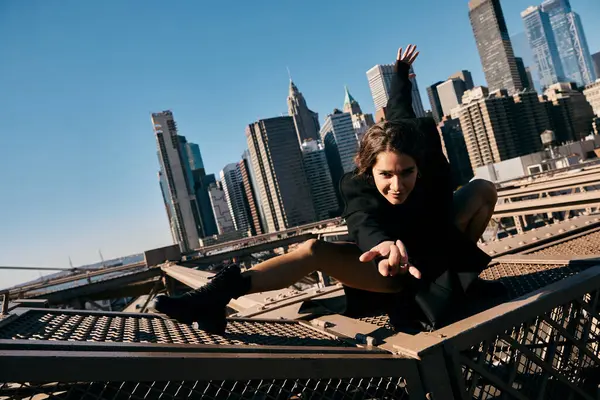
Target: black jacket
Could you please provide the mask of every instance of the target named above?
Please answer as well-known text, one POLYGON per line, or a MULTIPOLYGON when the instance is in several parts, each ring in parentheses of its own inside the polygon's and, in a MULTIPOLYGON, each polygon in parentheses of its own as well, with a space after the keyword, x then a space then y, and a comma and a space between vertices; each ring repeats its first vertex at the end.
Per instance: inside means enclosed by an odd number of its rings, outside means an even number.
POLYGON ((432 118, 417 118, 412 107, 412 85, 409 79, 409 66, 398 61, 391 87, 391 96, 386 107, 386 119, 391 122, 397 121, 412 128, 422 135, 422 143, 424 147, 424 156, 419 166, 420 175, 411 194, 404 204, 393 206, 378 191, 372 178, 360 177, 352 173, 344 175, 340 184, 340 190, 345 204, 343 216, 346 220, 350 236, 362 251, 367 251, 384 241, 401 239, 405 245, 412 262, 416 265, 426 263, 424 277, 434 278, 446 268, 431 266, 443 259, 449 260, 470 259, 469 266, 462 264, 470 270, 482 269, 491 259, 454 226, 453 193, 456 187, 453 181, 449 164, 443 153, 437 126, 432 118))

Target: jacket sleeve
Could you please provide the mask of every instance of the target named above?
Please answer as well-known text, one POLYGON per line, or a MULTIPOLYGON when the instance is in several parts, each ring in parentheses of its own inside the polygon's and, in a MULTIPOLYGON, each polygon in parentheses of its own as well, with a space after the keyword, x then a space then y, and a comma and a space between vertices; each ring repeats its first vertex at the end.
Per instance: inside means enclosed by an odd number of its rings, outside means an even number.
POLYGON ((387 104, 385 112, 387 121, 395 121, 403 119, 417 118, 412 105, 412 84, 409 78, 410 65, 400 61, 397 61, 394 70, 395 72, 391 82, 390 97, 387 104))
POLYGON ((420 130, 424 136, 426 150, 425 161, 422 166, 422 175, 428 177, 427 182, 429 182, 428 196, 437 198, 437 208, 436 212, 453 220, 454 211, 453 210, 453 193, 457 186, 454 180, 450 165, 442 149, 441 138, 435 122, 432 118, 419 118, 420 130))
POLYGON ((368 251, 382 242, 395 240, 383 229, 382 217, 383 218, 377 198, 378 194, 376 188, 372 187, 365 182, 362 182, 363 178, 355 178, 352 173, 344 175, 340 183, 340 189, 345 205, 343 216, 347 223, 349 235, 363 252, 368 251))

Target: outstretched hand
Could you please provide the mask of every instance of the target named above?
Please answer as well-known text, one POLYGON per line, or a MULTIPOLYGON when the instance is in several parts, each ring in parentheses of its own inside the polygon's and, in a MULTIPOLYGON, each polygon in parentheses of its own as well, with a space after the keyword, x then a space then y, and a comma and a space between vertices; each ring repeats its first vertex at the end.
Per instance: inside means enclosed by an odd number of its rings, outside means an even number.
MULTIPOLYGON (((402 47, 398 49, 397 60, 399 61, 408 64, 409 66, 412 65, 420 53, 416 49, 416 45, 409 44, 404 52, 402 47)), ((410 74, 410 78, 415 77, 415 74, 410 74)))
POLYGON ((386 257, 378 262, 378 269, 381 275, 386 276, 396 276, 394 275, 409 273, 416 278, 420 280, 421 276, 420 271, 409 263, 407 251, 403 243, 399 239, 395 242, 391 241, 385 241, 374 247, 370 250, 362 254, 359 259, 362 262, 369 262, 378 257, 386 257))

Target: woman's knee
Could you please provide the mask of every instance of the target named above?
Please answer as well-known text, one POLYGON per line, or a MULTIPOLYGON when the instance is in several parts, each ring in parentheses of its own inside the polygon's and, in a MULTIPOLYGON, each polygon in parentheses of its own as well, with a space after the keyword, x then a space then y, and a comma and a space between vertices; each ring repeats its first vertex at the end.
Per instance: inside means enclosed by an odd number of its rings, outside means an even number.
POLYGON ((495 184, 487 180, 481 179, 477 179, 472 181, 469 185, 473 185, 473 188, 478 195, 482 199, 483 203, 489 206, 495 206, 497 199, 497 190, 495 184))
POLYGON ((303 243, 299 246, 299 250, 309 257, 314 257, 323 254, 324 250, 327 246, 328 242, 322 240, 316 239, 309 239, 303 243))

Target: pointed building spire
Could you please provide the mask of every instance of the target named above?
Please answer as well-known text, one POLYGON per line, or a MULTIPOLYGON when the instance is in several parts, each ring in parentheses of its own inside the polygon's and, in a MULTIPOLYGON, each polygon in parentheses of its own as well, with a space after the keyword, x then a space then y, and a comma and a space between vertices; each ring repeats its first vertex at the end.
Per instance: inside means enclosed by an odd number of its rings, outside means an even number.
POLYGON ((356 102, 355 100, 350 93, 348 88, 349 87, 345 86, 345 94, 344 107, 346 107, 346 105, 351 105, 351 104, 356 102))
POLYGON ((291 79, 291 73, 290 76, 290 84, 288 100, 288 115, 293 117, 300 145, 307 139, 318 140, 319 136, 320 127, 318 119, 318 114, 309 109, 303 96, 291 79))
POLYGON ((345 86, 345 93, 344 108, 343 106, 344 111, 353 114, 362 114, 362 111, 358 102, 351 95, 347 86, 345 86))

